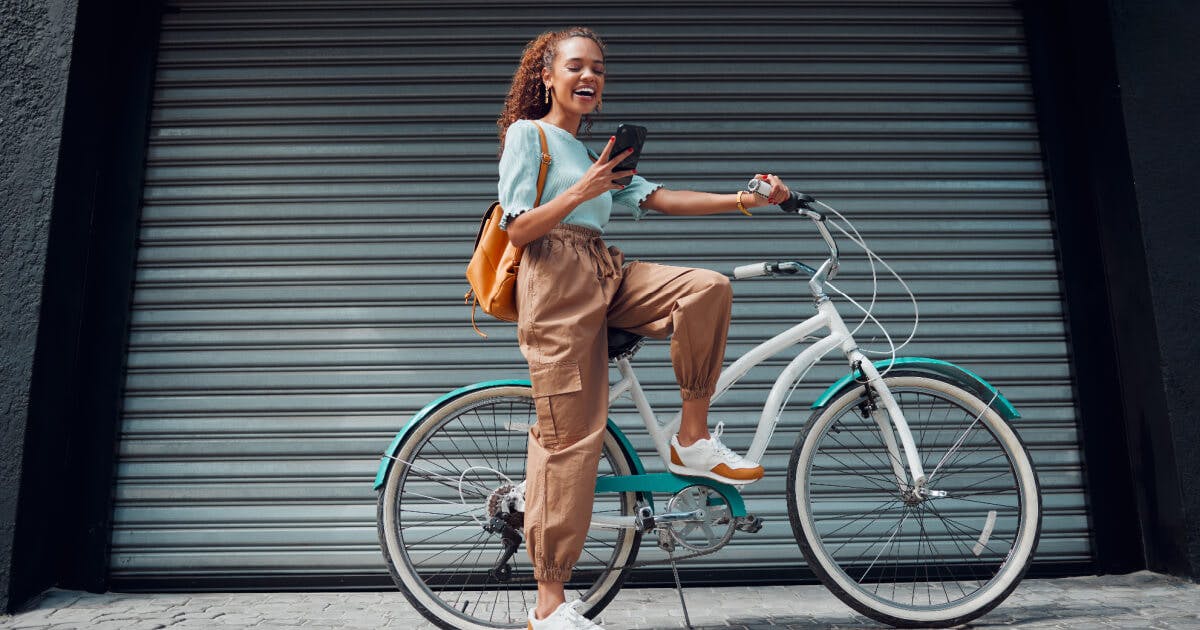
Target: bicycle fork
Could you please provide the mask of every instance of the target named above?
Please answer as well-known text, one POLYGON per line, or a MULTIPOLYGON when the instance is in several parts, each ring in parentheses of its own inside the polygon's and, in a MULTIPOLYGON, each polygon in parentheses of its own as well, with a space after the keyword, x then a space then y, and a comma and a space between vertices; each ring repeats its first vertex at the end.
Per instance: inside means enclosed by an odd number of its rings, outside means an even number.
POLYGON ((855 372, 861 371, 865 378, 867 400, 859 407, 865 418, 869 416, 876 424, 888 453, 890 463, 895 476, 898 490, 903 494, 921 495, 927 480, 910 428, 895 399, 873 364, 855 350, 851 357, 855 372))

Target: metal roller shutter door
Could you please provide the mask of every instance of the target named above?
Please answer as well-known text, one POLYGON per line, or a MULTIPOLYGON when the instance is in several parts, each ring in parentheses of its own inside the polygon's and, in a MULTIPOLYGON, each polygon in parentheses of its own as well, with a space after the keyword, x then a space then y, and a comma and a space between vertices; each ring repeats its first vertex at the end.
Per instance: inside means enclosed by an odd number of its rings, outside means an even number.
MULTIPOLYGON (((941 357, 967 366, 995 382, 1026 415, 1017 424, 1041 470, 1046 514, 1038 561, 1046 565, 1087 561, 1091 553, 1057 265, 1019 15, 1009 3, 988 1, 760 3, 789 41, 766 37, 737 3, 689 2, 546 6, 539 3, 401 2, 228 2, 176 0, 164 21, 145 186, 111 553, 113 585, 281 585, 303 576, 318 586, 387 580, 375 537, 372 479, 380 451, 407 417, 431 398, 464 383, 523 374, 512 327, 489 324, 492 339, 480 342, 467 323, 461 272, 481 211, 495 195, 495 117, 524 41, 543 30, 581 22, 597 28, 610 42, 610 81, 599 138, 622 120, 651 128, 641 172, 672 187, 731 192, 757 170, 768 169, 841 208, 917 290, 922 309, 921 332, 905 354, 941 357)), ((816 261, 823 250, 807 225, 761 211, 756 217, 615 219, 608 238, 633 257, 728 271, 734 264, 787 257, 816 261)), ((786 519, 783 491, 786 456, 798 425, 780 427, 765 463, 772 476, 748 491, 748 502, 768 523, 714 557, 733 566, 761 568, 802 564, 786 519)), ((737 283, 728 360, 811 311, 801 287, 786 280, 737 283)), ((735 448, 745 448, 771 375, 762 369, 715 410, 735 448)), ((677 404, 665 343, 651 341, 635 361, 661 414, 677 404)), ((887 285, 878 310, 902 330, 909 310, 896 286, 887 285)), ((796 394, 810 401, 845 368, 831 359, 796 394)), ((841 285, 860 296, 869 289, 862 258, 848 260, 841 285)), ((641 447, 649 447, 635 417, 622 407, 613 413, 641 447)))

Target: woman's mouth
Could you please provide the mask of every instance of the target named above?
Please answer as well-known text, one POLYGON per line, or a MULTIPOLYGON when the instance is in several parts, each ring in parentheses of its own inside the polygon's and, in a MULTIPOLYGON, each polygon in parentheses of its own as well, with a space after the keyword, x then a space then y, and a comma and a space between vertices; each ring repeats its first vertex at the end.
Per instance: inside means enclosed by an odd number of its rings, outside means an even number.
POLYGON ((581 87, 573 91, 574 97, 585 102, 591 102, 595 101, 596 91, 593 87, 581 87))

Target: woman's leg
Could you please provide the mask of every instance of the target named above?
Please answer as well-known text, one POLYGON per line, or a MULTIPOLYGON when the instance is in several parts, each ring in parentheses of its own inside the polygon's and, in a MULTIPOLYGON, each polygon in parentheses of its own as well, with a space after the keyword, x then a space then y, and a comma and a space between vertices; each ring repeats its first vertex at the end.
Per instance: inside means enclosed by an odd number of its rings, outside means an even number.
POLYGON ((689 445, 701 439, 708 439, 710 436, 707 425, 707 421, 710 402, 710 398, 695 398, 682 401, 682 409, 681 424, 677 433, 678 441, 685 446, 689 445))
POLYGON ((553 612, 564 599, 563 587, 582 552, 591 516, 597 470, 606 427, 608 379, 605 316, 608 295, 614 293, 617 281, 612 263, 599 264, 594 260, 597 248, 583 233, 558 228, 526 249, 518 282, 520 319, 518 333, 521 349, 529 364, 538 423, 529 432, 526 478, 525 538, 539 592, 535 613, 539 619, 553 612))
POLYGON ((621 285, 609 308, 607 325, 654 338, 671 337, 671 359, 684 403, 684 423, 689 437, 703 437, 707 435, 706 421, 708 402, 712 395, 722 366, 731 312, 732 291, 728 277, 711 270, 677 267, 634 261, 625 266, 621 285))
POLYGON ((707 427, 708 408, 722 366, 732 304, 732 292, 728 278, 714 271, 632 262, 625 268, 621 286, 609 309, 609 325, 652 337, 671 336, 671 358, 683 401, 681 425, 671 444, 670 470, 678 474, 706 477, 730 483, 746 483, 762 478, 762 466, 744 459, 724 447, 716 436, 710 436, 707 427))
POLYGON ((596 344, 576 351, 577 361, 565 361, 539 365, 531 360, 531 373, 538 419, 530 434, 527 455, 525 531, 527 549, 534 566, 534 576, 538 583, 537 618, 544 618, 564 601, 564 583, 570 579, 571 573, 583 550, 591 517, 597 471, 607 422, 607 387, 606 338, 602 327, 596 344), (576 385, 571 384, 571 373, 576 374, 576 385))

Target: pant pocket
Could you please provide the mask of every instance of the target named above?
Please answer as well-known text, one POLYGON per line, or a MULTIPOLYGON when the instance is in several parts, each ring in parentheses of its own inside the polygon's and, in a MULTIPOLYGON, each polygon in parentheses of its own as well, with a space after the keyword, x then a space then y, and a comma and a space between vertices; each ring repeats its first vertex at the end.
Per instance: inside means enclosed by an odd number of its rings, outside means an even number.
POLYGON ((582 389, 581 375, 578 363, 574 361, 530 363, 530 375, 537 415, 538 438, 542 446, 552 451, 557 449, 564 439, 569 439, 572 401, 577 398, 582 389))

